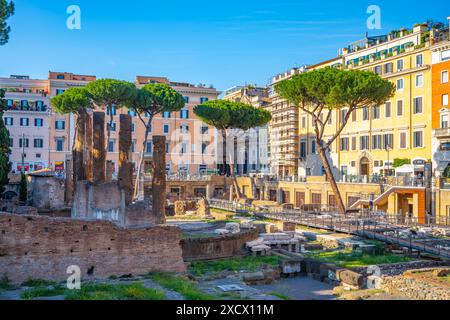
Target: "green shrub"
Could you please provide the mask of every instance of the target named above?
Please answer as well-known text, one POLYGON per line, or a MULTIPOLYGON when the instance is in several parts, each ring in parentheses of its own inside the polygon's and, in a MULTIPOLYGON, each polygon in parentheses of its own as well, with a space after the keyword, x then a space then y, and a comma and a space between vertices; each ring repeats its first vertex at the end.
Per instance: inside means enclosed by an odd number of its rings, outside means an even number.
POLYGON ((204 293, 199 290, 197 285, 193 281, 168 273, 156 272, 148 275, 154 281, 165 288, 175 291, 179 293, 184 296, 188 300, 214 300, 215 297, 204 293))
POLYGON ((191 263, 190 270, 193 275, 200 276, 209 273, 215 273, 225 271, 238 271, 243 270, 250 271, 254 271, 261 267, 266 266, 279 266, 279 257, 272 255, 273 256, 253 257, 254 256, 238 257, 209 261, 200 261, 191 263))

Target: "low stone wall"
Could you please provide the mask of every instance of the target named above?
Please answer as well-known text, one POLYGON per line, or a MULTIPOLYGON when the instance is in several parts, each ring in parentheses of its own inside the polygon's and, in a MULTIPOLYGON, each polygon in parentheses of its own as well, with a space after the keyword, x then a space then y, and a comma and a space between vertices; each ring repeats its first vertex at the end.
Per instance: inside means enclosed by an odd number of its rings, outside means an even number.
POLYGON ((20 283, 28 279, 65 280, 67 276, 66 271, 68 266, 75 265, 80 266, 82 279, 98 279, 106 278, 112 275, 145 274, 152 271, 185 272, 186 268, 182 258, 182 252, 180 244, 181 236, 181 230, 175 226, 160 225, 151 227, 129 228, 123 228, 112 222, 99 220, 80 220, 39 216, 23 216, 0 213, 0 276, 6 275, 13 283, 20 283))
MULTIPOLYGON (((450 266, 450 261, 444 261, 422 260, 414 261, 397 263, 389 264, 377 265, 382 275, 391 276, 403 274, 405 271, 413 269, 428 268, 443 266, 450 266)), ((368 272, 367 271, 368 267, 357 267, 352 269, 366 276, 368 272)))
POLYGON ((205 260, 231 257, 235 255, 246 253, 245 243, 257 239, 259 234, 257 229, 251 229, 235 234, 230 234, 205 238, 190 238, 181 240, 181 245, 183 253, 183 257, 185 261, 205 260))
POLYGON ((450 300, 450 286, 440 285, 422 280, 417 278, 400 275, 401 276, 386 277, 382 277, 381 288, 391 294, 405 296, 412 299, 419 300, 450 300))

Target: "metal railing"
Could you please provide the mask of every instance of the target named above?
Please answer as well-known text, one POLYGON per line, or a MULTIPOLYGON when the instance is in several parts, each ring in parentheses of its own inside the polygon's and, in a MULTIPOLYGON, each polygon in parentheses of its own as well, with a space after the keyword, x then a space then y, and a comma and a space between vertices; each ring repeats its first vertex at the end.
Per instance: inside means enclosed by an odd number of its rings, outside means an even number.
POLYGON ((351 234, 405 247, 427 253, 440 256, 444 258, 450 259, 450 240, 444 236, 427 236, 419 237, 417 231, 413 231, 415 226, 419 231, 421 227, 426 227, 432 230, 442 230, 444 235, 450 233, 450 219, 443 217, 437 219, 429 218, 426 223, 422 223, 415 217, 406 217, 402 215, 391 215, 381 212, 362 210, 356 213, 346 214, 338 214, 337 211, 328 210, 313 212, 300 209, 282 209, 254 207, 252 205, 222 200, 213 199, 209 201, 211 207, 234 212, 252 214, 256 217, 291 222, 310 227, 351 234), (410 236, 404 236, 408 232, 410 236))

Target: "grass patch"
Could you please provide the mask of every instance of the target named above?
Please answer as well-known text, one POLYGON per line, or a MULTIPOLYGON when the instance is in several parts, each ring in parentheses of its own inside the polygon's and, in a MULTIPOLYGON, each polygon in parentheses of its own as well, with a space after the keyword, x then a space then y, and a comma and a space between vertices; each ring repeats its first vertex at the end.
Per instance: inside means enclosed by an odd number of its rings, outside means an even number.
POLYGON ((165 300, 165 293, 159 290, 151 288, 147 288, 141 283, 134 283, 132 284, 87 284, 82 286, 81 290, 72 290, 68 292, 65 297, 66 300, 165 300))
POLYGON ((187 279, 168 273, 157 272, 149 274, 149 277, 154 281, 165 288, 175 291, 179 293, 184 296, 188 300, 213 300, 216 298, 211 295, 206 294, 200 291, 196 283, 187 279))
POLYGON ((20 297, 22 299, 28 300, 43 297, 52 297, 62 295, 64 295, 67 289, 64 287, 60 285, 55 285, 57 286, 40 286, 25 290, 25 291, 21 292, 20 297))
POLYGON ((0 291, 6 290, 10 290, 14 289, 14 287, 11 282, 9 278, 5 275, 3 275, 0 279, 0 291))
POLYGON ((192 262, 190 266, 190 271, 193 275, 198 276, 204 275, 208 273, 215 273, 223 271, 238 271, 242 270, 251 271, 255 271, 259 268, 265 266, 278 266, 279 262, 279 257, 273 255, 271 256, 266 256, 258 257, 248 256, 240 258, 236 257, 228 259, 224 259, 209 261, 202 261, 192 262))
POLYGON ((291 298, 283 294, 276 292, 270 292, 272 293, 268 293, 268 294, 279 298, 283 300, 291 300, 291 298))
POLYGON ((400 256, 388 253, 378 254, 365 254, 356 252, 349 249, 345 249, 343 250, 330 251, 320 252, 313 252, 306 254, 308 257, 319 260, 325 262, 332 263, 345 268, 350 268, 366 266, 371 265, 388 264, 411 261, 409 257, 404 256, 400 256))
POLYGON ((57 283, 53 281, 49 281, 41 279, 31 279, 31 278, 22 283, 22 286, 29 287, 41 287, 56 286, 57 284, 57 283))

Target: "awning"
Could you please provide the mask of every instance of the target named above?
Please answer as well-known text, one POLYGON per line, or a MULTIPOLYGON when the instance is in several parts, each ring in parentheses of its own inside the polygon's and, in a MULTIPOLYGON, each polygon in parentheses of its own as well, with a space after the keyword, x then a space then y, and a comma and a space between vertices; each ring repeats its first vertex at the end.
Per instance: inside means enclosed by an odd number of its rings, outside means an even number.
POLYGON ((441 161, 438 163, 437 170, 440 171, 444 171, 447 167, 449 165, 450 161, 441 161))

